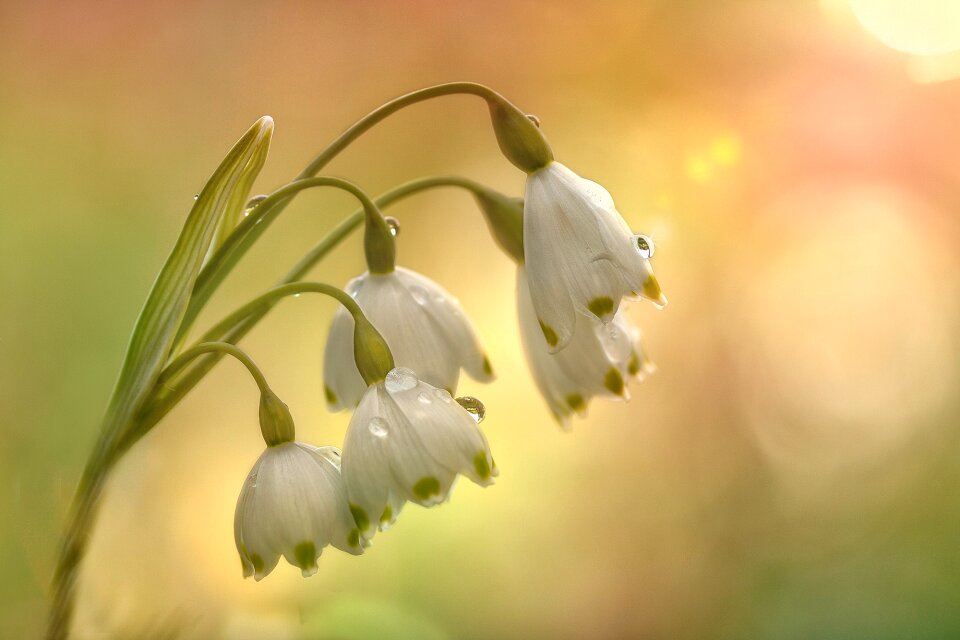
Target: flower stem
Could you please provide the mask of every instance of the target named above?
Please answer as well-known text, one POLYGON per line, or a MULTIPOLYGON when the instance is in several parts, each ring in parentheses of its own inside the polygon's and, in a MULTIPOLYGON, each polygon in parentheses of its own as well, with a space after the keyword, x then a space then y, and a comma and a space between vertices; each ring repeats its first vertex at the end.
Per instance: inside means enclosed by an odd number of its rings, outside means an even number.
POLYGON ((161 373, 155 386, 161 387, 174 375, 188 365, 190 361, 202 355, 215 352, 232 356, 244 365, 254 379, 261 393, 268 393, 270 389, 262 372, 249 355, 244 351, 235 345, 223 342, 201 342, 182 353, 169 364, 161 373))
MULTIPOLYGON (((212 354, 208 357, 194 361, 189 368, 163 388, 157 388, 138 418, 139 428, 149 429, 166 415, 219 361, 218 354, 212 354)), ((364 213, 362 207, 344 219, 296 264, 277 284, 281 285, 299 281, 321 260, 363 222, 364 213)), ((401 185, 377 197, 374 201, 379 207, 384 208, 413 195, 429 189, 441 187, 457 187, 477 194, 491 190, 487 187, 469 179, 457 176, 436 176, 415 180, 401 185)), ((216 325, 225 328, 225 333, 215 334, 212 329, 205 333, 202 340, 215 340, 232 343, 239 342, 272 309, 272 304, 259 307, 233 327, 227 328, 223 320, 216 325)))
POLYGON ((408 106, 437 97, 459 94, 465 94, 478 96, 490 102, 507 103, 506 99, 498 93, 483 85, 470 82, 453 82, 420 89, 396 98, 382 105, 353 124, 317 155, 314 159, 302 172, 299 177, 305 177, 314 175, 361 135, 392 114, 408 106))
POLYGON ((369 225, 379 228, 389 236, 389 229, 376 203, 358 186, 341 178, 322 176, 298 179, 276 190, 254 208, 249 213, 227 238, 198 275, 185 316, 178 330, 177 343, 181 343, 204 307, 219 285, 264 230, 280 213, 287 202, 303 190, 320 187, 332 187, 351 193, 361 204, 361 210, 365 215, 369 225))

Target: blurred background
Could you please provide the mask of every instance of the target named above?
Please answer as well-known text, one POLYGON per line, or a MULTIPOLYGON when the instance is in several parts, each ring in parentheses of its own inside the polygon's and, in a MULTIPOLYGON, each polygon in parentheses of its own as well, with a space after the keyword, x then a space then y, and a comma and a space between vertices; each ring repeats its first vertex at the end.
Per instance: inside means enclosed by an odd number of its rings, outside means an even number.
MULTIPOLYGON (((289 179, 329 140, 361 115, 399 93, 441 81, 472 80, 488 84, 540 119, 560 161, 609 188, 630 226, 657 239, 655 267, 671 305, 661 312, 643 303, 630 308, 661 371, 637 387, 629 404, 595 402, 568 434, 557 429, 530 378, 518 344, 513 265, 495 247, 469 196, 453 190, 430 192, 389 210, 401 220, 399 261, 436 279, 459 297, 480 330, 500 379, 489 387, 465 380, 460 392, 481 397, 488 409, 484 427, 502 472, 496 486, 484 490, 463 481, 449 504, 430 510, 413 507, 359 559, 328 548, 311 580, 284 562, 263 582, 243 581, 232 537, 233 510, 244 477, 261 450, 255 389, 242 369, 226 360, 119 465, 112 478, 81 581, 75 637, 298 638, 940 638, 960 636, 960 397, 957 390, 960 286, 960 19, 956 3, 884 0, 657 0, 586 3, 516 0, 508 2, 32 2, 0 1, 0 601, 0 637, 39 636, 60 528, 116 377, 135 317, 200 188, 234 141, 261 114, 276 119, 275 144, 255 191, 266 193, 289 179)), ((499 155, 482 102, 451 96, 407 109, 368 133, 328 168, 376 193, 408 179, 439 173, 459 173, 520 196, 524 177, 499 155)), ((243 342, 293 411, 303 440, 340 445, 349 416, 327 413, 321 394, 321 352, 333 306, 316 295, 283 304, 243 342)), ((203 328, 268 286, 355 205, 347 196, 322 190, 300 196, 227 281, 198 326, 203 328)), ((314 271, 313 278, 342 284, 364 269, 356 235, 314 271)))

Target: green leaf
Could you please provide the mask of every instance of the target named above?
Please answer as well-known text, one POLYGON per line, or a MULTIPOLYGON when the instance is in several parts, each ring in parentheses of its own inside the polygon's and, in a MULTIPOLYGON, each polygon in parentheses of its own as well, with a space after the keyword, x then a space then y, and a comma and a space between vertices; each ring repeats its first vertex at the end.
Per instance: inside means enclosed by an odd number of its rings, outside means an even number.
POLYGON ((244 203, 254 180, 265 162, 273 129, 273 120, 266 116, 256 122, 236 144, 219 166, 199 195, 186 221, 174 248, 160 272, 136 323, 119 377, 104 421, 101 444, 108 449, 115 443, 151 390, 169 356, 198 274, 216 228, 225 212, 244 203))

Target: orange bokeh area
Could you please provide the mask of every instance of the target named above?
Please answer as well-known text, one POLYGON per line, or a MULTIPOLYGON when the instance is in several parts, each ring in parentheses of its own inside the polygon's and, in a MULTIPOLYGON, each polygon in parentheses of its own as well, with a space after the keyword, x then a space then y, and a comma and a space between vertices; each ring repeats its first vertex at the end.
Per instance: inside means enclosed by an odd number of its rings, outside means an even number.
MULTIPOLYGON (((355 120, 396 94, 443 81, 470 80, 489 85, 538 118, 559 162, 608 189, 631 228, 657 242, 652 262, 670 306, 627 305, 658 372, 630 389, 630 402, 594 401, 568 432, 558 428, 530 376, 518 334, 515 266, 495 245, 473 199, 454 189, 433 190, 389 207, 400 223, 398 263, 428 275, 456 296, 474 322, 498 377, 491 385, 464 378, 458 394, 476 396, 487 406, 483 425, 501 475, 489 489, 461 480, 449 502, 427 510, 411 504, 360 558, 327 547, 311 579, 284 562, 264 581, 244 580, 233 539, 233 515, 241 485, 263 446, 258 430, 256 388, 236 362, 224 361, 120 463, 111 477, 79 582, 75 638, 699 638, 944 638, 960 636, 960 429, 960 127, 960 69, 950 3, 918 2, 912 16, 893 0, 658 0, 597 2, 326 2, 0 2, 0 467, 0 638, 37 637, 44 627, 55 555, 74 489, 94 442, 136 315, 200 188, 233 142, 262 114, 276 120, 274 143, 254 193, 267 193, 293 178, 318 151, 355 120)), ((456 95, 405 108, 360 138, 325 170, 375 193, 427 175, 464 175, 512 196, 523 195, 524 175, 502 158, 481 101, 456 95)), ((302 440, 340 447, 350 415, 326 411, 321 356, 335 306, 317 295, 282 302, 242 343, 290 407, 302 440)), ((268 287, 356 206, 346 194, 320 190, 300 195, 230 275, 199 320, 193 336, 268 287)), ((361 238, 354 234, 311 272, 311 279, 343 285, 364 270, 361 238)))

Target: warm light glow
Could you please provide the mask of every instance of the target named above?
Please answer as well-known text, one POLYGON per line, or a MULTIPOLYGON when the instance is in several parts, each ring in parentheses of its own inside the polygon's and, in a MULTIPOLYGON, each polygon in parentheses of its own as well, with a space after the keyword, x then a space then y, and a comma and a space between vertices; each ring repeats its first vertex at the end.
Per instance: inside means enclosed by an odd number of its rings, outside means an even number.
POLYGON ((901 52, 919 55, 939 55, 960 49, 960 3, 955 0, 851 0, 852 9, 862 25, 886 45, 901 52))

